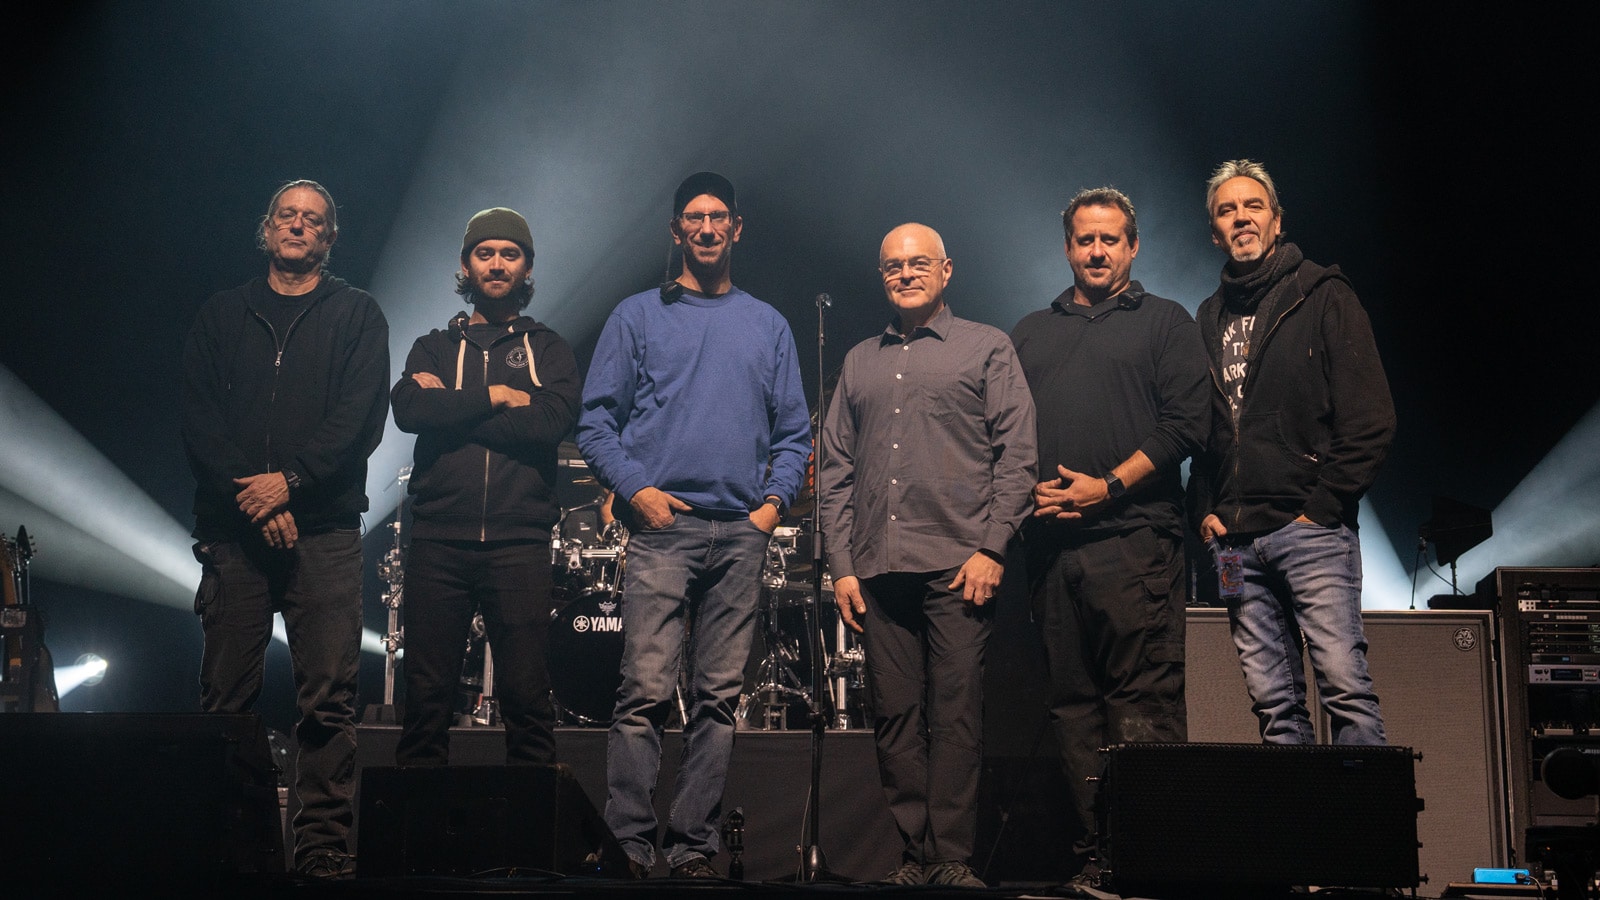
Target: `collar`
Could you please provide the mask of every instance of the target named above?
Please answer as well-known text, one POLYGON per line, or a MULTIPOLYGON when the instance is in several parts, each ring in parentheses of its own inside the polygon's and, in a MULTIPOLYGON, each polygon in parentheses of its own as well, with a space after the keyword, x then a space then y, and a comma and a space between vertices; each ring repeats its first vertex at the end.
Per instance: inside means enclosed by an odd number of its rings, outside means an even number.
POLYGON ((913 329, 909 334, 903 334, 900 317, 897 315, 891 319, 880 337, 880 344, 909 342, 923 336, 946 340, 955 319, 948 303, 927 324, 913 329))
POLYGON ((1062 314, 1082 317, 1092 321, 1110 312, 1120 309, 1134 310, 1139 308, 1147 294, 1138 280, 1130 280, 1128 286, 1120 293, 1099 303, 1086 307, 1076 303, 1074 299, 1074 288, 1069 287, 1051 302, 1052 311, 1062 314))

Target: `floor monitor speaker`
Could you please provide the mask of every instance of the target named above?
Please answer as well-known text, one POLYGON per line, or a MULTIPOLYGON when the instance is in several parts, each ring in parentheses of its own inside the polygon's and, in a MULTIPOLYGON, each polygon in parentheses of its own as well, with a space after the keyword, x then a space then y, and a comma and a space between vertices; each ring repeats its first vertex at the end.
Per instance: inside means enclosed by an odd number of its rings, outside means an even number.
POLYGON ((567 766, 496 766, 367 766, 361 774, 357 873, 359 877, 524 875, 534 873, 627 877, 627 857, 567 766))

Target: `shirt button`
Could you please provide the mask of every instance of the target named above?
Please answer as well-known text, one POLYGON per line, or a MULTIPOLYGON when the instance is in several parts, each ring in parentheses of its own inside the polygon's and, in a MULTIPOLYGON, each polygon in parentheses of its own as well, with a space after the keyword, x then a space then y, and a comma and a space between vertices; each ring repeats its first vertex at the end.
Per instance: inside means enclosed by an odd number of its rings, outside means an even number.
POLYGON ((901 410, 900 408, 895 408, 894 411, 895 414, 900 414, 901 410))
POLYGON ((898 483, 898 479, 896 478, 891 478, 891 484, 893 485, 897 485, 898 483))
POLYGON ((897 380, 901 380, 903 377, 903 375, 897 372, 895 376, 897 380))
POLYGON ((897 516, 893 514, 891 514, 889 518, 892 522, 893 521, 897 520, 897 516))
POLYGON ((899 448, 899 444, 897 443, 893 443, 892 445, 892 449, 897 449, 899 448))

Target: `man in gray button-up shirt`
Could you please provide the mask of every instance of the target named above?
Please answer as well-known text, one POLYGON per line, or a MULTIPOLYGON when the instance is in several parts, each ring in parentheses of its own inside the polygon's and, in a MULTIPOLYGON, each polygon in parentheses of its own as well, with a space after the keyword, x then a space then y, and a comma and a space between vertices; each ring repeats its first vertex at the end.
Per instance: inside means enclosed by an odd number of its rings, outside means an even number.
POLYGON ((1001 579, 1006 548, 1031 509, 1030 495, 1036 480, 1035 417, 1032 399, 1011 343, 1003 331, 953 316, 942 299, 953 268, 938 234, 924 225, 905 224, 888 233, 879 254, 886 295, 898 314, 883 333, 858 344, 847 354, 822 431, 821 494, 829 570, 843 622, 863 635, 883 788, 904 844, 901 866, 886 879, 897 884, 983 885, 968 866, 976 833, 975 807, 982 754, 982 678, 984 649, 991 629, 992 599, 1001 579))

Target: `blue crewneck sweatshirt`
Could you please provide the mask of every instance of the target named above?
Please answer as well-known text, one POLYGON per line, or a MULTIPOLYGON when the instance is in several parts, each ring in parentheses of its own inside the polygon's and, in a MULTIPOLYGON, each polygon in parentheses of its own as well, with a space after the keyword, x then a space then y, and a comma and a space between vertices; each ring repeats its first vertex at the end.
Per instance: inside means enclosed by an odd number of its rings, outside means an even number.
POLYGON ((771 494, 790 504, 796 499, 811 446, 810 423, 791 329, 779 312, 736 287, 718 297, 705 297, 686 292, 668 302, 654 289, 625 298, 610 315, 598 341, 586 380, 577 437, 578 448, 600 482, 627 501, 643 487, 652 486, 676 496, 707 515, 728 516, 750 512, 771 494))

